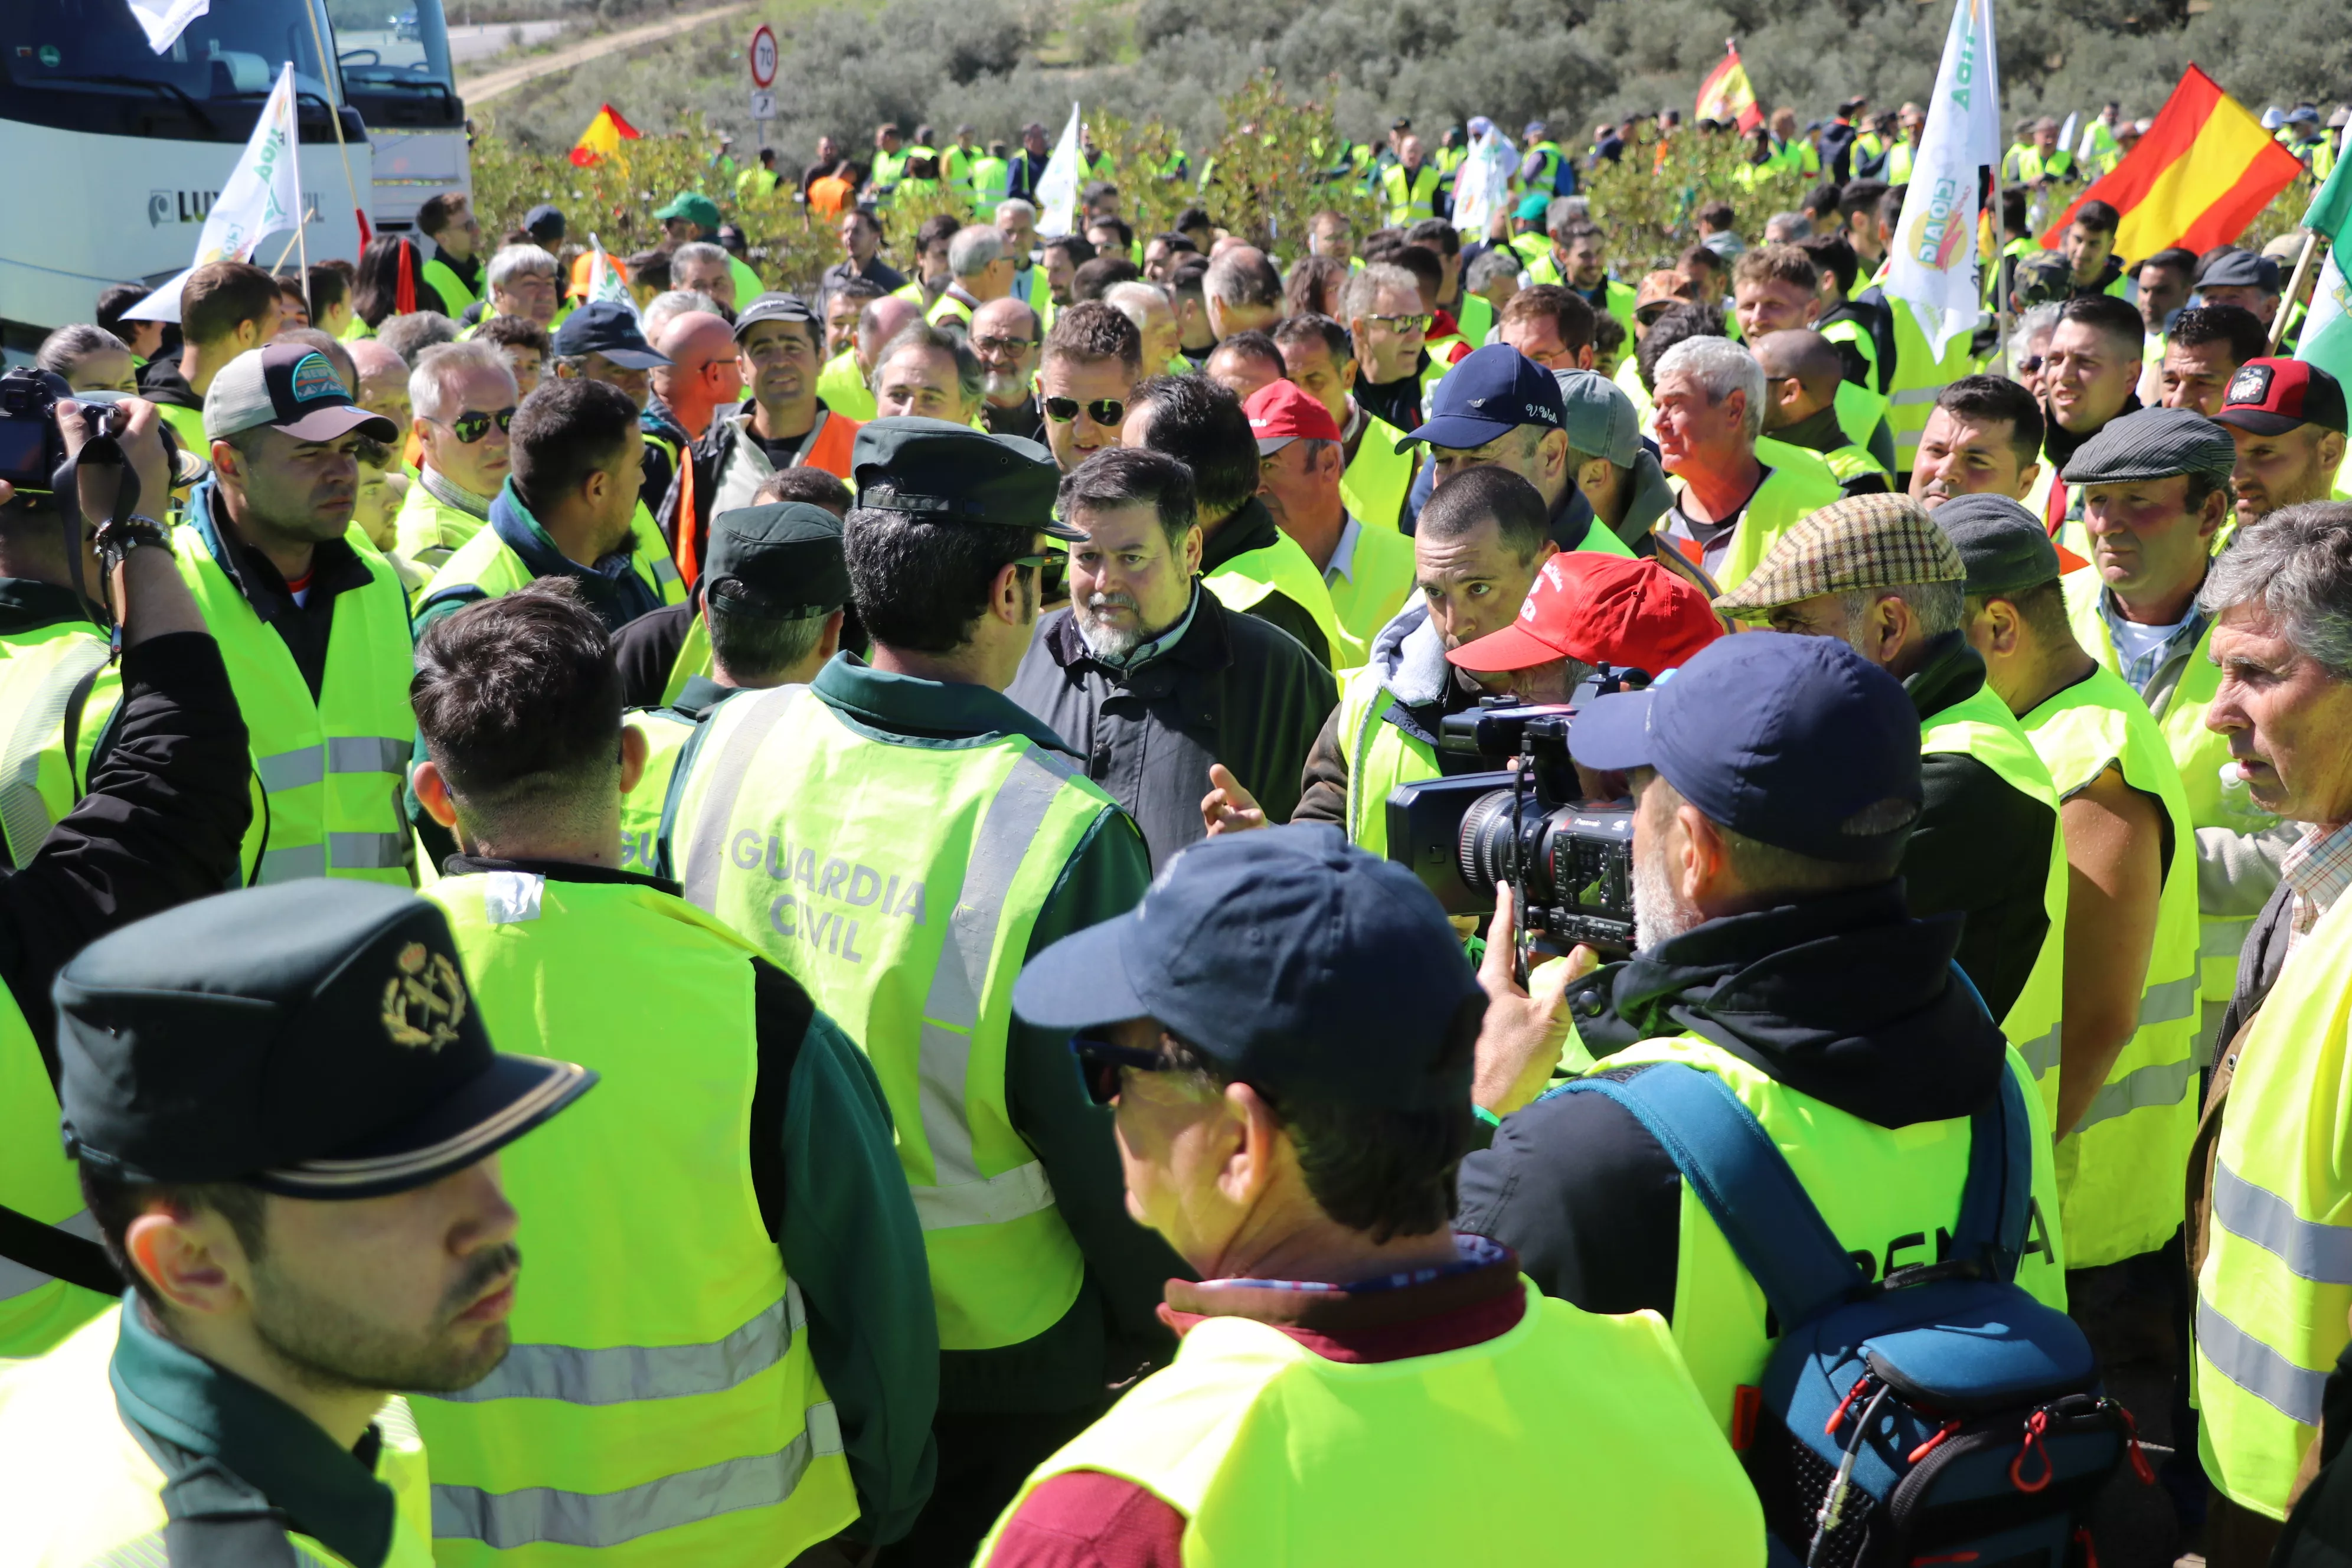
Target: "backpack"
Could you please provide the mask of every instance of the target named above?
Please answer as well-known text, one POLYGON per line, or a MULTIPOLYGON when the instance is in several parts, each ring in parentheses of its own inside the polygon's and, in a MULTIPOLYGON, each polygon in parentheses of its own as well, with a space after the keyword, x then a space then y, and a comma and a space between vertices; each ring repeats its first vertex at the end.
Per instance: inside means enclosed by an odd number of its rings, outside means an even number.
POLYGON ((1830 1230, 1768 1132, 1719 1078, 1696 1068, 1666 1062, 1619 1078, 1578 1079, 1555 1091, 1601 1093, 1629 1110, 1666 1151, 1762 1290, 1780 1331, 1757 1390, 1740 1390, 1741 1416, 1755 1415, 1742 1458, 1764 1506, 1772 1568, 1905 1568, 1916 1563, 1969 1563, 1973 1568, 2060 1568, 2090 1559, 2086 1512, 2127 1453, 2143 1484, 2155 1480, 2123 1406, 2102 1393, 2095 1355, 2077 1324, 2012 1283, 2027 1236, 2032 1174, 2031 1127, 2015 1074, 2004 1070, 1998 1100, 1973 1117, 1967 1181, 1949 1256, 1870 1281, 1830 1230))

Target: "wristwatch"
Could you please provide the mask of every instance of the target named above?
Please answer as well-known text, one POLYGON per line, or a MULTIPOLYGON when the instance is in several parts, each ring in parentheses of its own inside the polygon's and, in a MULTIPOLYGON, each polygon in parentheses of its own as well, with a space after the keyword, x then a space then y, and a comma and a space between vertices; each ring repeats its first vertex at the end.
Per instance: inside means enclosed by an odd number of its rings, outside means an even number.
POLYGON ((110 576, 133 549, 150 546, 169 550, 169 531, 167 526, 142 513, 117 520, 110 520, 100 524, 95 533, 93 542, 103 569, 110 576))

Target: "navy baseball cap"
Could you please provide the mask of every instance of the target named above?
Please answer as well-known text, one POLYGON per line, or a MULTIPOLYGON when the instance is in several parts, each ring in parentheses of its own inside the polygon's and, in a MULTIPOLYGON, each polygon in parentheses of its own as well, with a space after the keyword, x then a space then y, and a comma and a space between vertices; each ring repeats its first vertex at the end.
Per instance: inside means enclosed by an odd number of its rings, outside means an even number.
POLYGON ((1854 863, 1874 859, 1906 840, 1922 801, 1919 716, 1899 681, 1836 638, 1759 631, 1719 638, 1645 691, 1602 696, 1575 720, 1569 741, 1573 759, 1596 772, 1652 767, 1712 821, 1758 841, 1823 860, 1854 863), (1891 813, 1879 808, 1892 800, 1911 809, 1891 813))
POLYGON ((1013 1010, 1037 1026, 1076 1031, 1147 1016, 1217 1064, 1223 1072, 1274 1097, 1401 1110, 1468 1108, 1475 1031, 1486 1000, 1440 904, 1408 868, 1362 852, 1329 825, 1298 825, 1202 841, 1173 857, 1134 910, 1058 941, 1027 963, 1013 989, 1013 1010))
POLYGON ((1560 388, 1552 373, 1506 343, 1482 346, 1456 363, 1439 384, 1431 398, 1429 417, 1405 437, 1405 441, 1423 441, 1450 449, 1476 448, 1521 426, 1539 425, 1554 430, 1566 427, 1560 388))
POLYGON ((625 369, 647 369, 674 363, 653 348, 644 335, 637 315, 628 307, 614 300, 594 300, 581 305, 571 313, 552 337, 552 352, 559 357, 576 357, 596 353, 625 369))

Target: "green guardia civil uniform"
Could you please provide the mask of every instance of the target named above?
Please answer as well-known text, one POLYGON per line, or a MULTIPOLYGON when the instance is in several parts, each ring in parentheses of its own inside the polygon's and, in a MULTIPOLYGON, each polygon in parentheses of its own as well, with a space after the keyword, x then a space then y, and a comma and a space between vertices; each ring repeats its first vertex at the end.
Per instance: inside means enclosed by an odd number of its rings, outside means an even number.
POLYGON ((2050 772, 2014 716, 1988 685, 1922 721, 1922 754, 1964 752, 1990 770, 2010 786, 2044 805, 2052 814, 2053 828, 2043 900, 2048 927, 2022 988, 1999 1024, 2041 1090, 2043 1121, 2055 1120, 2060 1085, 2060 1030, 2063 1004, 2063 942, 2070 872, 2058 820, 2061 802, 2050 772))
POLYGON ((971 1352, 1022 1343, 1052 1328, 1078 1299, 1086 1267, 1040 1161, 1013 1126, 1005 1081, 1012 991, 1037 918, 1066 868, 1115 804, 1073 761, 1014 732, 928 743, 889 743, 861 729, 799 685, 730 699, 712 713, 674 781, 664 837, 688 899, 753 939, 858 1043, 874 1065, 899 1131, 899 1153, 924 1234, 942 1350, 971 1352))
POLYGON ((2160 887, 2158 920, 2134 1030, 2077 1125, 2056 1147, 2056 1167, 2071 1265, 2081 1268, 2116 1262, 2162 1247, 2180 1225, 2179 1175, 2185 1167, 2197 1123, 2195 1043, 2200 1012, 2196 855, 2187 796, 2164 738, 2136 693, 2114 672, 2102 668, 2024 715, 2020 721, 2063 801, 2114 767, 2119 767, 2126 784, 2161 803, 2171 847, 2160 887))
POLYGON ((501 1178, 522 1219, 533 1284, 517 1295, 509 1354, 484 1381, 458 1393, 412 1400, 416 1422, 434 1455, 435 1552, 441 1568, 562 1568, 593 1548, 602 1564, 789 1562, 858 1517, 838 1419, 811 1356, 805 1308, 759 1208, 746 1133, 760 1068, 753 945, 679 898, 643 883, 563 881, 510 869, 441 879, 425 895, 445 910, 484 1024, 499 1039, 571 1041, 603 1078, 606 1094, 501 1156, 501 1178))
MULTIPOLYGON (((1597 1315, 1544 1297, 1524 1279, 1525 1316, 1496 1339, 1444 1352, 1368 1364, 1328 1360, 1272 1325, 1236 1316, 1208 1317, 1187 1331, 1173 1364, 1148 1378, 1028 1479, 1005 1518, 1042 1482, 1076 1469, 1105 1472, 1140 1486, 1181 1515, 1186 1563, 1278 1563, 1309 1568, 1456 1561, 1463 1555, 1464 1499, 1476 1497, 1477 1557, 1496 1563, 1755 1564, 1765 1552, 1760 1504, 1730 1449, 1714 1436, 1665 1326, 1653 1311, 1597 1315), (1560 1475, 1574 1475, 1588 1505, 1562 1510, 1556 1500, 1560 1475)), ((987 1563, 997 1531, 975 1559, 987 1563)))
MULTIPOLYGON (((2153 716, 2178 770, 2193 828, 2246 832, 2267 825, 2268 819, 2251 820, 2233 812, 2221 791, 2221 769, 2230 759, 2227 738, 2205 727, 2204 717, 2219 691, 2221 672, 2210 657, 2212 632, 2210 626, 2188 656, 2181 675, 2153 716)), ((2200 913, 2199 946, 2201 1003, 2210 1009, 2228 1005, 2234 989, 2241 950, 2252 923, 2252 917, 2216 917, 2200 913)), ((2064 576, 2062 585, 2076 641, 2105 668, 2119 671, 2120 660, 2098 605, 2105 585, 2095 568, 2082 568, 2064 576)), ((2193 1038, 2200 1068, 2209 1063, 2213 1045, 2199 1032, 2193 1038)))
POLYGON ((343 538, 372 580, 336 595, 322 688, 317 699, 280 635, 264 621, 218 563, 221 551, 208 489, 202 491, 171 540, 180 572, 220 648, 249 732, 257 799, 242 857, 247 883, 270 883, 326 875, 411 886, 407 829, 400 803, 416 732, 408 694, 414 662, 406 591, 394 566, 352 525, 343 538))
POLYGON ((2352 1142, 2347 1114, 2352 1093, 2352 899, 2338 898, 2296 946, 2243 1039, 2215 1149, 2209 1245, 2197 1278, 2193 1388, 2200 1413, 2200 1458, 2213 1486, 2234 1503, 2273 1520, 2283 1519, 2295 1476, 2315 1436, 2329 1375, 2347 1343, 2347 1310, 2352 1310, 2352 1184, 2346 1181, 2344 1152, 2352 1142))
MULTIPOLYGON (((1936 1237, 1956 1229, 1973 1131, 1969 1117, 1886 1129, 1788 1087, 1740 1057, 1695 1035, 1647 1039, 1608 1057, 1602 1066, 1612 1071, 1649 1062, 1675 1062, 1711 1073, 1724 1083, 1771 1136, 1831 1230, 1875 1279, 1898 1268, 1937 1261, 1936 1237)), ((1682 1184, 1682 1227, 1672 1320, 1674 1338, 1718 1428, 1730 1435, 1738 1388, 1758 1385, 1775 1340, 1764 1294, 1686 1183, 1682 1184)), ((2025 1100, 2033 1149, 2031 1225, 2015 1282, 2045 1305, 2065 1309, 2065 1246, 2057 1217, 2060 1202, 2042 1097, 2028 1090, 2025 1100)), ((2032 1076, 2013 1048, 2007 1053, 2008 1070, 2027 1086, 2032 1076)))
MULTIPOLYGON (((7 1477, 8 1518, 0 1526, 0 1549, 38 1547, 37 1556, 10 1553, 7 1561, 41 1568, 178 1568, 190 1548, 167 1539, 166 1474, 121 1413, 110 1369, 122 1329, 120 1306, 105 1311, 39 1359, 0 1366, 0 1473, 7 1477)), ((375 1415, 374 1478, 394 1494, 392 1531, 380 1568, 435 1568, 425 1450, 405 1401, 395 1394, 375 1415)), ((256 1536, 238 1541, 233 1561, 240 1564, 285 1564, 287 1568, 354 1568, 350 1560, 293 1527, 282 1512, 259 1515, 256 1536)), ((199 1469, 182 1479, 192 1502, 244 1500, 213 1477, 199 1469)), ((246 1384, 252 1400, 270 1397, 246 1384)), ((303 1420, 271 1400, 287 1419, 303 1420)))

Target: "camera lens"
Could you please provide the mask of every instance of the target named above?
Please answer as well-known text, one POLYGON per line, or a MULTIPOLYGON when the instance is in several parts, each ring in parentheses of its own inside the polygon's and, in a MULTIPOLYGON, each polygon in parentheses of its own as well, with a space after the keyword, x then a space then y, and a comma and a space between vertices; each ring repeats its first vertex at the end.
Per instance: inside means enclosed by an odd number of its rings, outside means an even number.
POLYGON ((1458 867, 1465 885, 1489 898, 1513 873, 1513 791, 1504 789, 1492 791, 1475 801, 1463 816, 1457 842, 1458 867))

